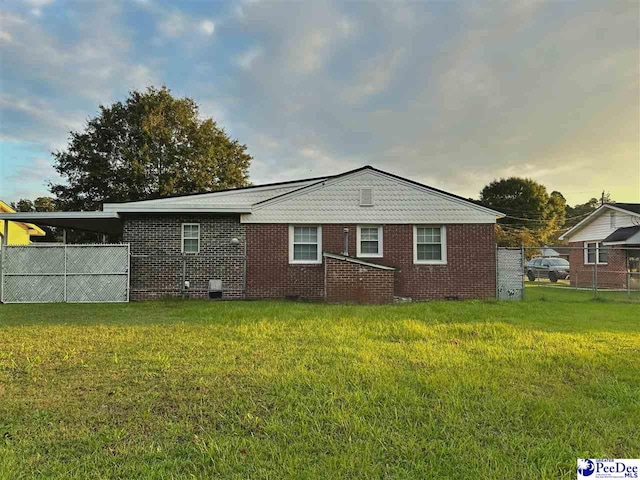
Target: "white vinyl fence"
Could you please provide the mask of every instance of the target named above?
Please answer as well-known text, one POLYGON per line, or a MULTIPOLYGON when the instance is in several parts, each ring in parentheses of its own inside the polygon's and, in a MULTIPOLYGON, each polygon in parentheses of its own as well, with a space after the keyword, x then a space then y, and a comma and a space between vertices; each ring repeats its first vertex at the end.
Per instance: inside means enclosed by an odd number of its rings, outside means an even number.
POLYGON ((90 302, 129 302, 129 244, 102 244, 80 245, 54 244, 33 244, 24 246, 3 246, 4 250, 0 258, 0 302, 5 303, 90 302))

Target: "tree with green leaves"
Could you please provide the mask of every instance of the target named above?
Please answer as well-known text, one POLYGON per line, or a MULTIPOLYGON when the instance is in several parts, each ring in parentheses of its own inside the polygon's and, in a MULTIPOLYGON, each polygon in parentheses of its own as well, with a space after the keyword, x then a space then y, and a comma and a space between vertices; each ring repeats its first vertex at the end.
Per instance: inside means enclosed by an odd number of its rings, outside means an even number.
POLYGON ((109 106, 100 106, 99 116, 89 120, 83 132, 72 132, 67 150, 54 152, 54 168, 64 178, 64 183, 50 185, 51 192, 55 194, 58 207, 65 210, 96 210, 104 202, 134 201, 169 195, 202 192, 244 186, 248 184, 248 169, 252 158, 247 152, 247 147, 232 139, 211 118, 201 119, 198 114, 198 107, 192 98, 175 98, 165 86, 160 89, 150 87, 144 92, 132 91, 124 102, 117 102, 109 106))
MULTIPOLYGON (((14 210, 21 212, 50 212, 56 210, 55 200, 50 197, 39 197, 32 201, 29 199, 21 199, 17 202, 12 202, 11 205, 14 210)), ((36 242, 55 242, 57 239, 57 229, 53 227, 39 225, 45 233, 44 237, 35 236, 31 238, 31 241, 36 242)))
POLYGON ((56 211, 57 207, 56 206, 56 201, 51 197, 37 197, 33 203, 34 208, 36 212, 51 212, 56 211))
POLYGON ((31 212, 35 211, 34 203, 31 200, 27 199, 21 199, 16 202, 11 202, 11 207, 18 212, 31 212))
POLYGON ((482 189, 480 199, 482 204, 506 214, 505 218, 498 220, 501 228, 498 232, 499 244, 507 246, 515 246, 523 243, 527 246, 541 245, 557 238, 565 220, 566 201, 560 192, 554 191, 549 196, 545 186, 538 183, 531 179, 515 177, 505 179, 495 180, 482 189))

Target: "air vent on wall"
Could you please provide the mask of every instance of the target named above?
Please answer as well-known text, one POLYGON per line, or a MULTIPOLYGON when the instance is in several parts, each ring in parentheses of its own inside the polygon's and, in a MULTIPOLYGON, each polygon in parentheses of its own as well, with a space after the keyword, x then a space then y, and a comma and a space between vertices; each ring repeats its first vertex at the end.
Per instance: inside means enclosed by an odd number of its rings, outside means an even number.
POLYGON ((373 189, 371 188, 361 188, 360 191, 360 206, 373 206, 373 189))

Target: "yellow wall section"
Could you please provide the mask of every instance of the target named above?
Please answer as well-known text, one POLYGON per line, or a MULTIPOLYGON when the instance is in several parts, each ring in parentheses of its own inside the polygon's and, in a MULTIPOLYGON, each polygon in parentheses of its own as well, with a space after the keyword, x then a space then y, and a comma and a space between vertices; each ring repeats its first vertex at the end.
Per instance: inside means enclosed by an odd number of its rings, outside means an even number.
MULTIPOLYGON (((33 224, 9 221, 8 230, 8 245, 25 245, 31 243, 30 236, 44 236, 45 232, 41 229, 33 224)), ((16 211, 4 202, 0 200, 0 212, 7 213, 13 213, 16 211)), ((0 220, 0 236, 4 235, 4 220, 0 220)))

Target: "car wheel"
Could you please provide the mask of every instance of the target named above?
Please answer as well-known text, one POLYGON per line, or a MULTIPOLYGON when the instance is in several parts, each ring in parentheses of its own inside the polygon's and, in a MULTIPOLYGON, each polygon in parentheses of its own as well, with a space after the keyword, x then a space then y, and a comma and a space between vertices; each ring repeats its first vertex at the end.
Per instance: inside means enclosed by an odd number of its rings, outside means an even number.
POLYGON ((532 271, 528 271, 527 274, 527 278, 528 276, 529 281, 535 281, 535 276, 532 271))
POLYGON ((557 283, 558 279, 557 274, 554 272, 550 272, 549 275, 549 280, 553 283, 557 283))

